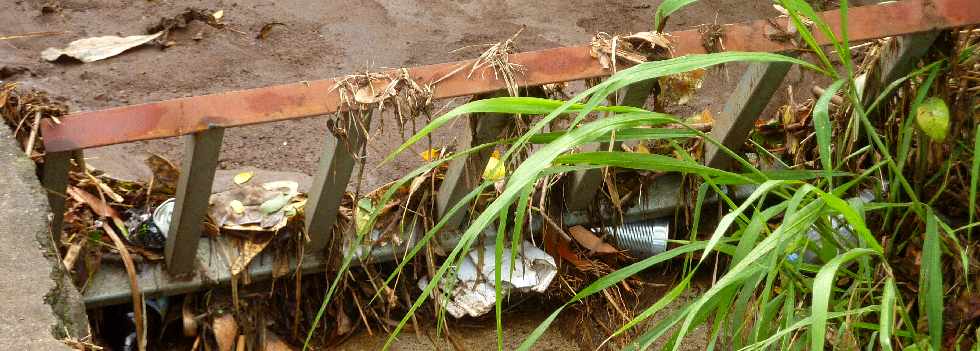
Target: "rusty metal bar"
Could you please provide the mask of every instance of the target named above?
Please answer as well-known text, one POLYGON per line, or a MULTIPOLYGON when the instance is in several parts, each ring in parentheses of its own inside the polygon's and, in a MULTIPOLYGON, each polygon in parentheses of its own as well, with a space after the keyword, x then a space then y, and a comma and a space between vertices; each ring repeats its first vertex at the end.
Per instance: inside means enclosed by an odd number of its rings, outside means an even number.
POLYGON ((310 240, 308 246, 312 252, 318 252, 326 247, 329 242, 340 205, 351 176, 356 161, 355 157, 360 154, 363 144, 367 137, 364 133, 370 126, 371 111, 363 111, 360 115, 364 125, 359 125, 352 116, 347 126, 340 126, 348 136, 342 140, 333 134, 327 134, 326 139, 326 144, 321 154, 318 169, 312 184, 309 201, 305 208, 305 227, 310 240))
MULTIPOLYGON (((72 114, 56 124, 48 120, 41 121, 46 150, 54 152, 88 148, 134 141, 170 137, 200 132, 212 127, 231 127, 321 115, 335 112, 341 107, 338 91, 332 89, 338 79, 326 79, 232 92, 192 97, 72 114)), ((854 42, 890 36, 903 35, 980 23, 980 6, 976 6, 975 0, 908 0, 899 2, 849 9, 849 39, 854 42)), ((511 62, 524 65, 528 72, 518 81, 522 87, 605 76, 609 74, 591 56, 587 45, 519 53, 511 56, 511 62)), ((468 79, 465 73, 453 72, 473 61, 462 61, 410 68, 409 73, 419 84, 432 84, 435 98, 482 94, 504 89, 504 81, 479 78, 468 79)), ((786 18, 779 18, 774 21, 760 20, 723 26, 725 49, 731 51, 780 52, 794 49, 792 43, 772 37, 775 23, 785 29, 786 18)), ((704 53, 700 33, 693 29, 671 33, 674 56, 704 53)), ((840 28, 840 17, 836 10, 820 14, 831 28, 840 28)), ((828 44, 828 39, 817 33, 817 41, 828 44)))
POLYGON ((212 186, 224 132, 224 128, 212 128, 185 137, 186 148, 177 187, 176 200, 165 246, 165 256, 168 272, 175 275, 191 273, 195 266, 198 242, 202 233, 204 220, 207 214, 212 186))

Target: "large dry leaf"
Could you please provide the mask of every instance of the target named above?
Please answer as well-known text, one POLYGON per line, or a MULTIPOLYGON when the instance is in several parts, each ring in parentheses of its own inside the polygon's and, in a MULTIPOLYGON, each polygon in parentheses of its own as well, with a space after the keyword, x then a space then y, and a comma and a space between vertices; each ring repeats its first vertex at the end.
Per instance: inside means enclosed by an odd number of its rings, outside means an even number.
POLYGON ((175 193, 179 179, 179 171, 173 163, 159 155, 151 154, 145 161, 146 164, 150 169, 153 175, 154 186, 154 190, 160 189, 167 194, 171 194, 175 193))
POLYGON ((42 58, 48 61, 54 61, 65 55, 72 57, 86 63, 92 62, 115 56, 129 49, 142 45, 155 39, 163 33, 159 32, 154 34, 123 37, 113 36, 107 36, 87 38, 78 40, 71 42, 65 49, 49 48, 44 50, 41 54, 42 58))
POLYGON ((107 217, 115 219, 119 219, 121 218, 116 210, 110 206, 104 201, 98 197, 82 189, 70 185, 67 190, 68 195, 78 202, 87 204, 93 211, 96 214, 103 217, 107 217))
POLYGON ((264 341, 263 350, 268 351, 292 351, 296 349, 285 342, 276 334, 270 330, 266 329, 266 336, 264 341))
POLYGON ((275 235, 270 235, 255 235, 248 239, 245 239, 240 252, 230 268, 232 275, 237 276, 247 268, 250 262, 264 250, 271 242, 275 235))
POLYGON ((581 226, 575 226, 568 229, 570 234, 581 246, 594 252, 607 254, 610 253, 617 253, 618 251, 616 248, 609 244, 604 242, 589 230, 581 226))
POLYGON ((238 334, 238 326, 233 314, 225 314, 215 318, 212 323, 212 327, 219 351, 229 351, 233 350, 238 334))

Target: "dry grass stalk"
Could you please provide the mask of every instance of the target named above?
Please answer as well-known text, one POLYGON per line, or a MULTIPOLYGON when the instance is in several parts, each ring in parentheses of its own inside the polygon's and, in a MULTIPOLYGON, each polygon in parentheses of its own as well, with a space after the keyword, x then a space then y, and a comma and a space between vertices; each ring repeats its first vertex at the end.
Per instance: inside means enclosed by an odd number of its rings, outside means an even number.
POLYGON ((498 43, 464 47, 451 52, 456 52, 473 47, 479 47, 486 46, 487 48, 473 63, 470 68, 467 78, 471 78, 476 71, 481 70, 481 76, 487 67, 491 68, 494 74, 494 78, 500 80, 504 81, 509 95, 514 96, 519 96, 519 86, 516 78, 516 74, 523 74, 527 69, 522 65, 510 62, 508 56, 516 51, 515 40, 527 28, 523 25, 516 33, 506 40, 498 43))

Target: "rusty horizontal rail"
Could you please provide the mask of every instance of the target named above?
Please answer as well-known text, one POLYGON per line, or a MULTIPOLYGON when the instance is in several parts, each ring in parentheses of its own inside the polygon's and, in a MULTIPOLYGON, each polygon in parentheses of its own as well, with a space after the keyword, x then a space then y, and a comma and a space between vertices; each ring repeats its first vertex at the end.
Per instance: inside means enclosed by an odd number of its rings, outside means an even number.
MULTIPOLYGON (((216 127, 232 127, 335 113, 341 106, 338 92, 331 89, 339 78, 332 78, 238 91, 191 97, 72 114, 62 119, 59 125, 45 119, 41 125, 45 149, 52 152, 74 150, 121 143, 186 135, 216 127)), ((849 9, 848 31, 850 40, 854 42, 890 36, 895 36, 980 23, 980 6, 973 0, 908 0, 900 2, 849 9)), ((527 70, 519 83, 525 86, 531 86, 605 76, 609 74, 590 54, 586 45, 550 49, 512 54, 511 61, 525 66, 527 70)), ((472 60, 415 67, 407 71, 420 84, 437 82, 433 87, 435 99, 479 94, 505 89, 502 81, 474 74, 472 78, 467 78, 466 70, 449 75, 463 65, 472 64, 472 60)), ((789 42, 771 39, 774 23, 785 28, 786 18, 760 20, 724 26, 724 48, 730 51, 778 52, 794 49, 789 42)), ((671 33, 674 55, 705 53, 697 29, 671 33)), ((840 28, 839 11, 829 11, 820 14, 832 28, 840 28)), ((818 42, 829 43, 828 39, 817 34, 818 42)))

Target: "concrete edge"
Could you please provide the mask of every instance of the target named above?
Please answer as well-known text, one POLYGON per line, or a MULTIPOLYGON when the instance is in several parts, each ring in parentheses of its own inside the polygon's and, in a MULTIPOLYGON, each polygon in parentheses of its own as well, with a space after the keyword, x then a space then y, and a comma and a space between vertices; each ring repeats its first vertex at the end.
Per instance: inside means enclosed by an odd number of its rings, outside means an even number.
POLYGON ((57 250, 50 231, 51 214, 45 190, 40 184, 36 165, 17 148, 11 133, 8 128, 0 128, 0 148, 14 148, 19 155, 15 157, 11 165, 13 175, 19 178, 26 188, 16 190, 30 195, 41 211, 36 221, 43 223, 44 230, 36 230, 33 234, 36 248, 50 264, 49 277, 36 277, 40 279, 50 279, 55 285, 44 294, 44 303, 51 307, 51 311, 55 318, 55 324, 50 326, 50 333, 53 339, 60 341, 69 338, 80 339, 90 335, 90 330, 87 315, 81 295, 72 282, 70 274, 66 271, 58 258, 57 250))

